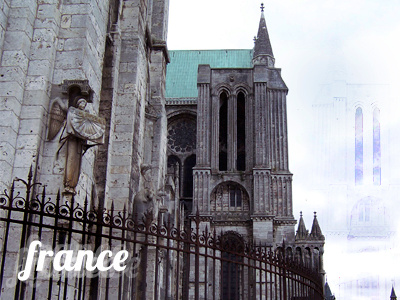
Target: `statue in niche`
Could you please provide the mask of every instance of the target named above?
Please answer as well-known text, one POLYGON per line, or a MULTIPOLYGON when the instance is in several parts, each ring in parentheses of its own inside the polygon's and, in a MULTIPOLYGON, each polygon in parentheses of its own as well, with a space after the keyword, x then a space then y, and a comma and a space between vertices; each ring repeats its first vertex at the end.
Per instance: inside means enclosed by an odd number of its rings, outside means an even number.
POLYGON ((141 167, 141 173, 143 180, 144 178, 143 186, 134 197, 133 210, 134 215, 141 221, 141 218, 146 217, 146 215, 150 215, 151 219, 155 220, 158 214, 158 207, 157 198, 153 184, 151 176, 151 166, 143 164, 141 167))
POLYGON ((91 113, 86 110, 87 100, 81 96, 77 96, 74 100, 75 106, 68 106, 58 97, 53 101, 50 112, 50 118, 48 135, 48 139, 52 140, 59 132, 63 128, 59 141, 61 144, 57 152, 57 156, 61 148, 66 144, 67 148, 64 181, 64 192, 68 193, 75 194, 75 188, 78 184, 82 158, 86 151, 92 147, 104 143, 105 123, 105 119, 97 116, 91 113))

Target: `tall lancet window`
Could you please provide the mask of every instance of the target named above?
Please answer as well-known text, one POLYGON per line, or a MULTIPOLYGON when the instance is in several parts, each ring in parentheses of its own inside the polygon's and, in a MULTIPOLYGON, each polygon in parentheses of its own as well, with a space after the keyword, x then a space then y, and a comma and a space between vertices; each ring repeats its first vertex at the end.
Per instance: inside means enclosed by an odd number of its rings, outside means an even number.
POLYGON ((246 167, 245 138, 246 138, 245 133, 246 124, 245 119, 245 96, 243 92, 239 92, 237 98, 237 160, 236 169, 240 171, 245 171, 246 167))
POLYGON ((373 181, 374 185, 381 185, 381 156, 380 135, 380 110, 376 107, 373 112, 373 181))
POLYGON ((227 95, 224 91, 220 96, 220 100, 219 121, 219 170, 221 171, 225 171, 227 170, 228 158, 227 154, 228 128, 228 102, 227 95))
POLYGON ((363 115, 362 110, 360 107, 356 109, 355 118, 355 184, 360 186, 363 182, 363 115))

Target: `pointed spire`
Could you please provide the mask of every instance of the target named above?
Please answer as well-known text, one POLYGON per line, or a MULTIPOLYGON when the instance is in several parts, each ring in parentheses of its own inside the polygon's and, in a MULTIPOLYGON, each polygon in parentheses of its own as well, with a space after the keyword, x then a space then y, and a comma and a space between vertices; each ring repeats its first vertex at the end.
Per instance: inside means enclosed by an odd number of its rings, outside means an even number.
POLYGON ((258 32, 257 38, 255 40, 254 50, 253 57, 253 64, 266 64, 271 67, 275 66, 274 65, 274 58, 272 48, 270 41, 269 36, 266 25, 264 14, 264 6, 262 2, 261 7, 261 15, 258 32))
POLYGON ((318 222, 316 212, 314 212, 314 218, 312 226, 310 235, 310 239, 315 240, 324 240, 325 238, 323 235, 318 222))
POLYGON ((325 299, 330 300, 334 300, 335 298, 335 297, 332 293, 329 285, 327 281, 325 284, 325 299))
POLYGON ((397 297, 394 290, 394 288, 392 285, 391 297, 390 295, 390 300, 397 300, 397 297))
POLYGON ((303 240, 307 239, 308 235, 308 230, 306 228, 303 218, 302 212, 300 212, 300 218, 298 228, 297 230, 295 239, 298 240, 303 240))

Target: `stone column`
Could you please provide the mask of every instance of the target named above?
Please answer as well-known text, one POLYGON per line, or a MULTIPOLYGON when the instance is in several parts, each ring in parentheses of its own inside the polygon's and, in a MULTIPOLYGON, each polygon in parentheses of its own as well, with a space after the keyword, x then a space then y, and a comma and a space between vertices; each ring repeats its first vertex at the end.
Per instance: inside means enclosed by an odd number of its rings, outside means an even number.
POLYGON ((211 129, 211 168, 213 173, 214 173, 218 172, 219 168, 219 122, 220 100, 217 94, 212 94, 211 99, 212 103, 211 116, 211 121, 213 125, 211 129))
MULTIPOLYGON (((0 126, 0 182, 1 186, 5 187, 9 186, 13 177, 13 168, 16 160, 17 138, 20 128, 23 101, 26 78, 28 72, 29 60, 31 52, 31 45, 33 37, 33 31, 37 7, 37 1, 32 0, 28 0, 20 3, 17 1, 3 1, 3 9, 2 14, 8 13, 8 18, 2 22, 1 28, 4 35, 1 40, 2 44, 2 54, 0 64, 0 118, 5 121, 0 126)), ((36 126, 32 126, 24 121, 23 129, 27 133, 37 133, 41 130, 36 126)), ((35 157, 29 152, 30 164, 35 157)), ((21 157, 23 163, 26 159, 21 157)), ((27 170, 24 175, 26 176, 27 170)))
POLYGON ((209 65, 199 65, 198 70, 197 84, 198 88, 197 118, 197 151, 196 158, 197 160, 196 165, 199 167, 205 166, 210 167, 210 134, 211 130, 210 117, 210 110, 211 106, 210 99, 210 89, 211 71, 209 65))
POLYGON ((112 109, 110 129, 110 136, 107 163, 105 206, 109 206, 113 199, 116 210, 122 210, 124 205, 128 203, 128 209, 132 208, 133 197, 138 192, 140 181, 140 166, 143 160, 145 125, 145 112, 146 102, 149 97, 149 65, 148 58, 150 37, 146 33, 147 10, 146 3, 135 0, 123 1, 119 27, 121 34, 120 58, 118 64, 118 80, 116 84, 115 94, 112 104, 112 109))
POLYGON ((260 167, 267 167, 271 143, 271 139, 269 136, 268 131, 270 128, 267 122, 270 113, 267 107, 268 101, 266 95, 266 90, 267 86, 266 83, 255 83, 255 96, 254 120, 255 128, 253 136, 254 136, 255 158, 255 166, 260 167))
POLYGON ((57 49, 57 41, 61 17, 61 13, 58 7, 57 3, 50 4, 40 3, 38 6, 39 13, 36 18, 33 30, 33 38, 31 46, 31 52, 26 81, 24 97, 24 101, 21 112, 19 133, 17 141, 16 157, 17 159, 14 165, 14 175, 24 179, 31 165, 39 161, 41 166, 37 171, 37 175, 41 180, 46 181, 41 175, 45 177, 50 174, 53 167, 55 152, 49 158, 47 153, 43 153, 43 146, 46 139, 46 130, 50 96, 49 91, 52 81, 53 71, 57 49))
POLYGON ((211 72, 209 65, 199 65, 197 81, 199 94, 198 92, 197 117, 197 141, 196 166, 193 170, 194 189, 193 198, 193 213, 196 213, 198 207, 200 214, 209 214, 209 209, 210 179, 211 173, 210 169, 211 165, 211 159, 210 155, 211 151, 211 126, 210 122, 211 118, 210 86, 211 72))
POLYGON ((236 170, 237 148, 237 125, 236 127, 237 121, 237 100, 236 95, 230 95, 228 102, 228 146, 227 144, 228 150, 228 171, 232 171, 236 170))

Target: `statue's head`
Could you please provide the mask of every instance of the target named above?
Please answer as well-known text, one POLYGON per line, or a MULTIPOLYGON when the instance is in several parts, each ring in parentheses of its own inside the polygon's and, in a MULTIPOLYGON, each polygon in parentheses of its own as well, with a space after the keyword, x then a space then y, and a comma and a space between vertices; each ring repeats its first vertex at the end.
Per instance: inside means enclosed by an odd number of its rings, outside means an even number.
POLYGON ((77 100, 77 104, 76 105, 78 109, 83 110, 84 110, 87 104, 87 103, 86 99, 82 98, 80 98, 77 100))

